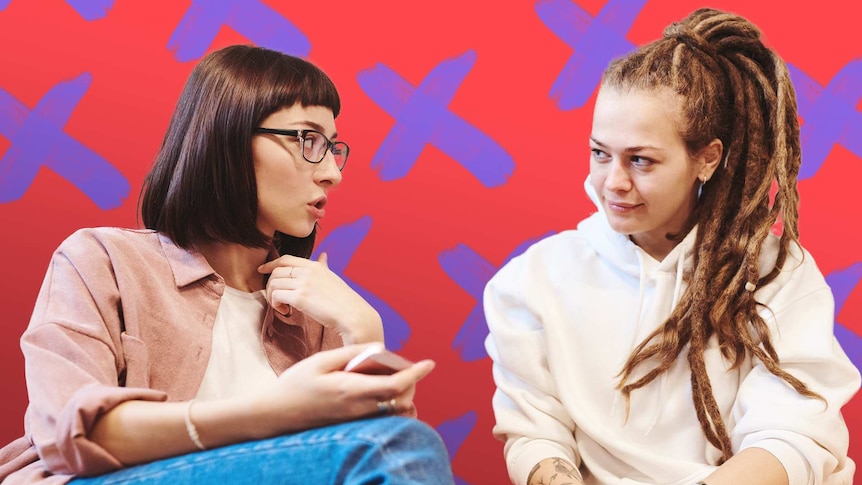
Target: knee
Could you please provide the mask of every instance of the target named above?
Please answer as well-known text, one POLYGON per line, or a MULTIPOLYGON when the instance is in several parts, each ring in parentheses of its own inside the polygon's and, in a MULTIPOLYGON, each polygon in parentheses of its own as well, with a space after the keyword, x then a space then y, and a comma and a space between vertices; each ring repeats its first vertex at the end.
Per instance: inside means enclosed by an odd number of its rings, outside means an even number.
POLYGON ((378 442, 388 448, 393 448, 416 450, 425 450, 429 453, 439 455, 448 461, 448 453, 440 436, 435 429, 420 420, 413 418, 394 416, 375 418, 372 425, 374 429, 372 432, 378 442))
POLYGON ((453 479, 449 455, 444 443, 438 432, 425 423, 414 418, 389 416, 370 420, 364 434, 365 439, 374 445, 365 448, 367 461, 375 463, 374 467, 375 473, 379 473, 390 479, 386 483, 413 484, 440 484, 453 485, 453 479))

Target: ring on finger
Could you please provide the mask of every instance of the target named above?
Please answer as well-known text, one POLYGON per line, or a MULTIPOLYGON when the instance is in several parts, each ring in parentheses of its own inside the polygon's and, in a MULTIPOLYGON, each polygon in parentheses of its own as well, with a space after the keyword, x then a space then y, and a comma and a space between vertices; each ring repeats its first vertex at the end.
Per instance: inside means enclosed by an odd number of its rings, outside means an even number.
POLYGON ((380 414, 390 414, 395 412, 396 406, 396 401, 394 398, 388 401, 377 401, 377 409, 380 414))
POLYGON ((291 265, 288 277, 291 278, 293 278, 293 273, 294 267, 292 266, 291 265))

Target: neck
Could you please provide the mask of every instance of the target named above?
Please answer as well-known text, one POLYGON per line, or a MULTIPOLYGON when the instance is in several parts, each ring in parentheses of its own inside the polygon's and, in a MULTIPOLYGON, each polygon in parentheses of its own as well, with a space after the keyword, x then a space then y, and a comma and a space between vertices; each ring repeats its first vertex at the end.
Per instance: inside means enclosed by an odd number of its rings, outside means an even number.
POLYGON ((236 244, 212 243, 197 244, 196 247, 212 267, 224 280, 228 286, 246 292, 258 291, 264 288, 264 276, 257 271, 258 266, 266 262, 269 252, 268 248, 252 248, 236 244))

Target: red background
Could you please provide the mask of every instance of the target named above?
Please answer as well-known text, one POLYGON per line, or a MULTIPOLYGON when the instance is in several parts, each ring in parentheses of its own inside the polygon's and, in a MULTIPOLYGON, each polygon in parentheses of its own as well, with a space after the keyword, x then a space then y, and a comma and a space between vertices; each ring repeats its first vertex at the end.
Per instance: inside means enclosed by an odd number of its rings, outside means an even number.
MULTIPOLYGON (((322 224, 322 234, 369 215, 374 221, 344 274, 387 302, 410 324, 412 335, 400 353, 412 358, 434 357, 439 367, 420 384, 417 402, 423 419, 435 426, 474 411, 479 419, 452 459, 456 475, 466 484, 507 483, 500 442, 493 439, 490 400, 494 388, 488 358, 466 363, 452 347, 454 336, 477 302, 442 271, 439 253, 464 243, 496 267, 524 240, 572 227, 592 210, 581 188, 588 169, 588 142, 593 97, 584 107, 563 111, 547 94, 573 50, 542 23, 531 0, 502 2, 451 0, 404 2, 388 0, 295 2, 271 0, 264 2, 299 28, 313 44, 308 58, 330 73, 342 95, 344 109, 337 121, 340 138, 350 143, 352 156, 322 224), (513 176, 502 186, 487 189, 459 163, 428 144, 407 177, 385 182, 369 167, 373 156, 395 121, 359 88, 357 73, 383 63, 416 87, 436 65, 472 50, 478 58, 448 107, 506 149, 517 164, 513 176)), ((94 79, 63 130, 113 164, 133 186, 126 201, 116 209, 102 210, 66 180, 44 167, 21 199, 0 204, 0 294, 3 302, 0 323, 3 397, 0 406, 0 444, 21 436, 27 400, 18 338, 26 326, 52 250, 69 234, 81 226, 137 226, 136 204, 140 185, 160 142, 181 87, 197 59, 181 63, 166 45, 191 4, 180 0, 116 1, 103 18, 87 22, 69 3, 59 0, 11 0, 0 15, 0 88, 31 109, 56 84, 89 71, 94 79)), ((762 29, 770 46, 823 87, 848 63, 862 56, 862 38, 857 27, 862 10, 860 2, 820 1, 779 8, 748 0, 715 0, 710 6, 742 13, 762 29)), ((859 155, 837 144, 815 176, 801 182, 801 238, 826 275, 859 262, 862 237, 858 225, 858 199, 862 168, 859 155)), ((660 35, 663 27, 703 5, 698 2, 652 0, 642 9, 626 38, 639 45, 660 35)), ((852 292, 837 319, 857 334, 862 334, 862 296, 852 292)), ((862 450, 855 441, 862 431, 862 410, 859 396, 844 410, 851 429, 851 457, 862 462, 862 450)), ((208 49, 250 41, 226 25, 208 49)), ((601 11, 604 1, 579 0, 575 3, 594 16, 601 11)), ((0 134, 0 158, 12 143, 0 134)))

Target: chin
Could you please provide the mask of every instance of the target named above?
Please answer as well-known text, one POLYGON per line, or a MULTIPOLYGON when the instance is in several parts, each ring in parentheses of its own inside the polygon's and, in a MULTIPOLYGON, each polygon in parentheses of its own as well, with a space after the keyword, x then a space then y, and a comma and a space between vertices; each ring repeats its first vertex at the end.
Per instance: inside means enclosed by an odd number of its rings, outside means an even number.
POLYGON ((285 228, 278 231, 282 233, 296 238, 305 238, 311 235, 315 229, 316 225, 312 225, 309 227, 301 227, 303 228, 295 227, 285 228))

